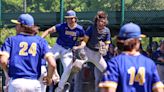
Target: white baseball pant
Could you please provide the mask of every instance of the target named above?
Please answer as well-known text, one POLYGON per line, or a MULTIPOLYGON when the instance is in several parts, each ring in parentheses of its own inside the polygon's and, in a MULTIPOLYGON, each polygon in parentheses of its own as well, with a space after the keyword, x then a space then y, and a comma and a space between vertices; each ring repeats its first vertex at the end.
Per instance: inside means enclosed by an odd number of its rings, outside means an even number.
POLYGON ((64 71, 63 72, 57 88, 56 87, 56 92, 61 92, 64 88, 65 84, 67 81, 70 75, 72 67, 72 63, 73 55, 72 51, 69 49, 65 49, 65 48, 61 46, 56 43, 54 46, 54 47, 51 48, 52 53, 53 52, 55 59, 56 59, 60 58, 63 66, 64 71))
POLYGON ((41 85, 39 80, 29 79, 20 78, 16 79, 10 79, 9 83, 9 87, 8 91, 11 92, 41 92, 41 85))

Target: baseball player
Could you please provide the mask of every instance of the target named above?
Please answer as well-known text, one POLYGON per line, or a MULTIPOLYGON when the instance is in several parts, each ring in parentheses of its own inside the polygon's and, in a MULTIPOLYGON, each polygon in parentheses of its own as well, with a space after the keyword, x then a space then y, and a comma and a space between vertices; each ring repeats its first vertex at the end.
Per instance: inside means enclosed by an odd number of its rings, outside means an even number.
MULTIPOLYGON (((96 66, 94 70, 95 78, 95 92, 99 92, 98 85, 98 84, 101 79, 102 73, 102 71, 103 73, 107 66, 105 59, 104 61, 103 55, 106 55, 108 48, 109 45, 111 41, 109 40, 111 39, 110 36, 110 30, 105 26, 108 24, 107 15, 104 11, 98 11, 96 17, 95 15, 94 25, 89 26, 87 30, 86 31, 86 37, 85 35, 84 39, 79 47, 79 48, 86 47, 84 48, 87 58, 88 58, 87 62, 91 62, 96 66)), ((81 61, 76 60, 76 62, 78 62, 85 63, 86 61, 79 60, 81 61)), ((76 91, 73 92, 76 92, 77 91, 76 89, 75 87, 75 89, 76 91)), ((75 80, 76 81, 77 77, 75 80)), ((74 49, 76 49, 75 47, 74 49)))
MULTIPOLYGON (((4 43, 1 48, 1 54, 0 61, 1 66, 4 71, 7 71, 8 75, 10 78, 9 83, 9 87, 8 91, 11 92, 41 92, 41 85, 38 79, 40 79, 39 78, 41 74, 41 61, 44 57, 49 64, 48 69, 48 75, 43 78, 44 82, 44 84, 49 85, 52 83, 52 74, 53 76, 55 69, 56 71, 56 64, 53 58, 53 55, 50 51, 49 53, 48 43, 42 38, 36 35, 38 32, 38 27, 34 25, 34 21, 33 17, 29 14, 21 14, 18 19, 19 20, 12 20, 10 21, 16 24, 16 29, 18 34, 16 36, 8 37, 4 43), (7 69, 7 65, 9 65, 9 66, 7 69)), ((54 75, 59 75, 57 74, 56 74, 54 75)))
POLYGON ((157 66, 157 69, 161 80, 164 84, 164 70, 163 72, 164 66, 164 40, 161 40, 159 45, 159 49, 154 52, 153 54, 153 58, 152 59, 156 61, 157 65, 156 63, 157 66))
POLYGON ((141 35, 141 31, 140 27, 136 24, 132 23, 127 23, 121 27, 119 34, 117 38, 117 44, 118 48, 123 52, 121 54, 113 58, 107 62, 107 69, 105 73, 104 74, 102 81, 99 85, 100 89, 101 87, 101 92, 164 92, 163 87, 164 87, 161 81, 160 80, 156 67, 156 66, 153 61, 149 58, 141 54, 139 51, 141 37, 143 37, 146 35, 141 35))
POLYGON ((63 91, 65 83, 66 83, 70 75, 72 67, 73 59, 72 61, 73 57, 73 54, 71 49, 74 47, 76 48, 76 46, 78 39, 82 38, 83 36, 84 38, 85 33, 82 26, 78 25, 77 22, 76 12, 72 10, 68 10, 70 11, 67 11, 66 16, 65 15, 66 22, 59 24, 56 25, 46 30, 42 35, 42 37, 44 37, 48 35, 50 33, 57 32, 58 34, 57 40, 55 45, 51 49, 54 55, 55 59, 60 58, 63 66, 64 70, 61 77, 60 81, 57 88, 56 87, 56 92, 60 92, 63 91))

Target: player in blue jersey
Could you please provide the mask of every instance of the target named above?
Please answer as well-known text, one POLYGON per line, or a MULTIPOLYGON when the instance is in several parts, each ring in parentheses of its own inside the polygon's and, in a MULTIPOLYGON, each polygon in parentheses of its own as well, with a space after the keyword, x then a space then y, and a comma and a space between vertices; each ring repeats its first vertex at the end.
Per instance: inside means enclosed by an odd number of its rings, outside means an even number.
POLYGON ((56 25, 46 30, 42 35, 42 37, 44 37, 48 35, 49 33, 53 33, 54 32, 58 33, 58 35, 56 43, 52 48, 52 51, 55 57, 55 59, 60 58, 63 66, 64 70, 61 77, 60 81, 57 88, 56 89, 57 92, 61 92, 64 88, 64 86, 68 79, 70 75, 71 71, 73 58, 73 54, 71 50, 72 48, 76 47, 76 46, 78 39, 84 37, 85 33, 85 30, 84 32, 83 27, 77 24, 77 19, 75 11, 71 10, 67 11, 65 18, 66 20, 66 22, 59 24, 56 25))
POLYGON ((38 32, 38 27, 34 25, 34 21, 33 17, 29 14, 21 14, 18 19, 19 20, 11 20, 12 22, 16 24, 16 30, 18 34, 16 36, 8 37, 4 43, 1 48, 1 54, 0 63, 3 70, 8 72, 8 74, 10 78, 9 83, 9 87, 8 91, 11 92, 41 92, 41 85, 38 79, 40 78, 41 72, 42 59, 45 58, 49 65, 48 68, 48 75, 43 78, 44 82, 44 84, 49 85, 52 83, 52 77, 56 68, 56 63, 53 57, 53 54, 49 51, 48 44, 44 39, 36 35, 38 32))
POLYGON ((163 89, 164 86, 160 80, 156 67, 156 66, 152 60, 147 57, 146 57, 139 52, 140 42, 142 36, 141 33, 140 27, 136 24, 132 23, 127 23, 121 27, 119 34, 117 38, 117 44, 118 48, 123 52, 121 54, 113 58, 109 61, 106 63, 108 63, 107 70, 104 74, 102 81, 99 85, 100 88, 102 89, 101 92, 164 92, 163 89))

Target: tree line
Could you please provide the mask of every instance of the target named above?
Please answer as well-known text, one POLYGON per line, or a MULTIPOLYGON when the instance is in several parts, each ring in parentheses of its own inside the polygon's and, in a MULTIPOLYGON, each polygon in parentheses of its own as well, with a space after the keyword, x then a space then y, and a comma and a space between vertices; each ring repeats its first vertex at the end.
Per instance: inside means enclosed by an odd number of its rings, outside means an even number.
MULTIPOLYGON (((60 10, 60 1, 62 0, 2 0, 1 2, 2 10, 3 13, 7 13, 23 12, 24 10, 24 5, 25 1, 26 1, 26 8, 27 12, 59 12, 60 10)), ((96 11, 100 10, 109 11, 120 11, 121 9, 121 1, 123 0, 63 0, 64 2, 64 11, 66 11, 70 9, 72 9, 78 12, 89 11, 96 11)), ((159 10, 164 10, 164 0, 124 0, 125 2, 125 10, 130 11, 142 11, 159 10)))

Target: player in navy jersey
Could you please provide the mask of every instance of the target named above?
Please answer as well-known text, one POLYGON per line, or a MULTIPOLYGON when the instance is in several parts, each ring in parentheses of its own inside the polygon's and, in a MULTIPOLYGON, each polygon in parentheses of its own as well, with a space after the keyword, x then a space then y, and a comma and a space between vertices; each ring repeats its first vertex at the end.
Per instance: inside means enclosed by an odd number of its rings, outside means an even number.
POLYGON ((64 86, 68 79, 70 75, 72 66, 73 52, 72 54, 71 48, 72 50, 74 46, 75 48, 78 41, 78 39, 83 38, 85 34, 85 33, 82 26, 78 25, 77 23, 77 19, 75 11, 71 10, 70 10, 68 11, 67 12, 65 17, 66 21, 66 22, 59 24, 56 25, 46 30, 42 35, 42 37, 44 37, 48 35, 49 33, 53 33, 54 32, 58 33, 58 35, 56 43, 52 48, 52 51, 55 57, 55 59, 60 58, 63 66, 64 70, 61 77, 60 81, 57 88, 56 87, 56 92, 61 92, 64 88, 64 86))
POLYGON ((41 72, 42 59, 45 58, 49 65, 48 68, 48 75, 43 78, 44 82, 44 84, 50 85, 52 82, 52 77, 56 68, 56 63, 54 59, 53 58, 53 54, 49 51, 48 44, 44 39, 39 36, 35 35, 38 33, 38 27, 34 25, 34 21, 33 17, 29 14, 21 14, 18 19, 19 20, 12 20, 10 21, 16 24, 16 27, 17 35, 15 36, 8 37, 3 44, 1 48, 1 54, 0 63, 4 71, 7 71, 10 78, 8 91, 11 92, 41 92, 41 85, 38 79, 40 78, 41 72), (6 66, 9 65, 9 67, 6 66))
POLYGON ((100 89, 101 87, 101 92, 164 92, 163 89, 164 86, 160 80, 156 67, 156 66, 152 60, 145 56, 140 53, 139 50, 141 37, 145 36, 143 35, 141 35, 141 31, 139 26, 137 24, 131 23, 127 23, 121 27, 119 34, 117 38, 117 44, 118 48, 123 52, 121 54, 113 58, 109 61, 107 62, 108 64, 106 72, 104 74, 102 81, 99 85, 100 89))
MULTIPOLYGON (((86 31, 86 37, 85 35, 84 39, 79 47, 80 48, 84 48, 86 55, 88 59, 87 61, 79 60, 75 60, 78 62, 84 63, 86 62, 90 62, 94 64, 96 66, 94 70, 95 80, 95 92, 99 92, 99 90, 98 85, 101 79, 102 75, 102 74, 106 69, 107 65, 105 59, 104 61, 103 55, 106 55, 106 53, 103 53, 108 51, 108 47, 111 42, 111 37, 109 28, 106 27, 106 26, 108 23, 107 14, 103 11, 98 11, 94 19, 94 25, 89 26, 87 30, 86 31)), ((78 91, 75 88, 75 90, 74 92, 78 91)), ((75 81, 79 79, 78 78, 76 79, 75 80, 75 81)), ((76 49, 75 47, 74 49, 76 49)), ((79 87, 75 87, 77 88, 79 87)))

